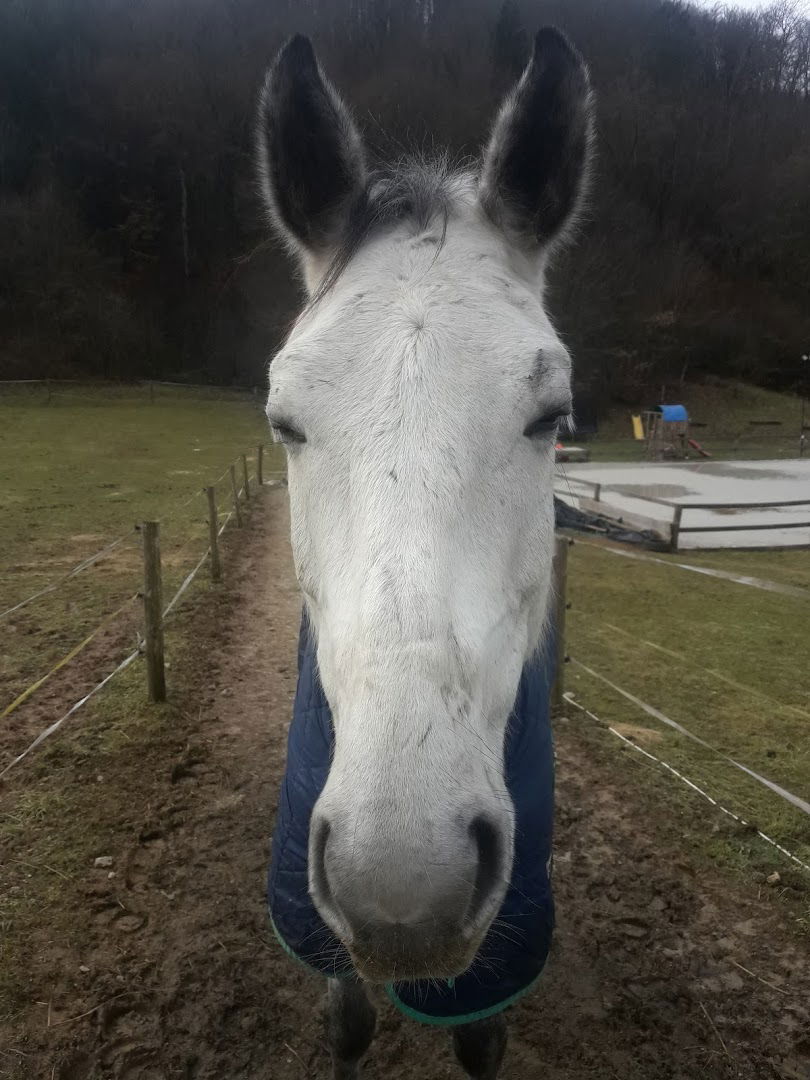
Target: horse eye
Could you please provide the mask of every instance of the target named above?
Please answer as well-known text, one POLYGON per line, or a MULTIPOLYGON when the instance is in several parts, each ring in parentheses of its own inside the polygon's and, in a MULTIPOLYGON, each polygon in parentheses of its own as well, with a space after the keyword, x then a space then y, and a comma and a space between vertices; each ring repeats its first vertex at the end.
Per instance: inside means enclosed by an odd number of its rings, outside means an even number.
POLYGON ((563 408, 544 414, 528 424, 523 433, 525 437, 532 438, 544 434, 555 433, 561 424, 571 420, 571 414, 569 410, 563 408))
POLYGON ((287 445, 294 444, 302 444, 306 442, 306 438, 304 434, 286 422, 274 422, 271 418, 270 425, 274 441, 287 445))

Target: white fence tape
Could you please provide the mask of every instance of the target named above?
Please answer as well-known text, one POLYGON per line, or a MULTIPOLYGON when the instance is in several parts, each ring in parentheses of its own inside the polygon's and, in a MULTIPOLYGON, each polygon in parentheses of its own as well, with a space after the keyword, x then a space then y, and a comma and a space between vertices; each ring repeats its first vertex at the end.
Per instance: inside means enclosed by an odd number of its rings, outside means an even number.
POLYGON ((20 762, 51 735, 55 732, 77 711, 92 697, 106 685, 113 677, 126 668, 140 655, 140 649, 136 649, 127 657, 111 672, 78 701, 60 718, 39 734, 27 748, 0 771, 0 780, 6 775, 10 769, 20 762))
POLYGON ((734 574, 727 571, 664 559, 638 552, 630 551, 576 537, 576 543, 595 548, 619 556, 638 561, 644 561, 684 570, 776 593, 810 601, 810 589, 773 582, 755 577, 734 574))
POLYGON ((569 692, 564 695, 565 700, 628 745, 652 761, 666 769, 712 805, 742 825, 746 828, 754 828, 757 835, 804 870, 810 872, 810 866, 770 837, 721 804, 704 790, 669 764, 643 748, 622 734, 575 700, 573 693, 569 692))
MULTIPOLYGON (((0 613, 0 620, 25 607, 39 598, 55 591, 69 580, 83 571, 89 568, 120 545, 132 537, 128 534, 118 537, 94 554, 82 560, 68 573, 61 578, 0 613)), ((164 523, 189 505, 196 499, 201 497, 204 489, 195 489, 187 498, 170 509, 160 520, 164 523)), ((214 486, 220 483, 229 473, 230 466, 214 481, 214 486)), ((239 490, 239 498, 244 493, 244 487, 239 490)))
POLYGON ((738 762, 690 731, 678 722, 673 720, 656 708, 646 703, 636 696, 612 682, 605 676, 572 657, 571 662, 634 704, 644 712, 710 751, 757 781, 806 814, 810 815, 810 803, 786 790, 774 782, 767 779, 745 765, 738 762))
MULTIPOLYGON (((207 547, 201 558, 195 566, 185 578, 164 610, 163 615, 164 621, 172 611, 183 594, 188 588, 210 555, 211 551, 210 547, 207 547)), ((226 515, 221 527, 220 525, 217 535, 221 536, 230 519, 233 515, 233 510, 226 515)))
POLYGON ((66 575, 11 607, 0 613, 0 619, 21 609, 40 597, 54 591, 71 578, 93 565, 99 560, 129 538, 129 536, 120 536, 93 555, 86 558, 79 563, 66 575))
MULTIPOLYGON (((792 712, 806 719, 810 719, 810 712, 797 706, 785 703, 766 694, 761 690, 739 682, 714 669, 709 669, 693 660, 684 654, 638 636, 615 624, 604 622, 604 627, 612 632, 623 636, 647 648, 652 649, 729 686, 740 692, 759 698, 775 708, 792 712)), ((599 633, 599 627, 595 628, 599 633)))

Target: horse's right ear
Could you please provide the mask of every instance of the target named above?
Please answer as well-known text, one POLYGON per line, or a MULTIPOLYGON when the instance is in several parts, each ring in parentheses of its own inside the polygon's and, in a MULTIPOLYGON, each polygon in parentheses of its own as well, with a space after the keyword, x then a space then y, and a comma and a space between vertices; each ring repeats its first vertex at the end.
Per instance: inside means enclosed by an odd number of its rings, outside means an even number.
POLYGON ((321 72, 310 39, 298 35, 287 42, 268 71, 261 95, 257 139, 258 165, 264 198, 273 226, 300 256, 322 259, 332 253, 345 226, 353 202, 362 194, 365 184, 365 167, 362 140, 344 104, 321 72))

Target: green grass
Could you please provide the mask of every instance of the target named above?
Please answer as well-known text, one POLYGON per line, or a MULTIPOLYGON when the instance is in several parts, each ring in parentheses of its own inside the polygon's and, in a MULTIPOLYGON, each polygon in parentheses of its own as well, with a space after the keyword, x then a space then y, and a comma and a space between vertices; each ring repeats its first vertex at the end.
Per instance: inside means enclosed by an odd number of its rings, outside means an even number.
MULTIPOLYGON (((728 439, 720 439, 695 429, 691 435, 717 460, 780 460, 798 457, 798 443, 796 438, 783 436, 767 439, 756 438, 756 434, 749 437, 743 436, 739 442, 728 439)), ((584 444, 590 449, 592 461, 605 462, 648 461, 644 443, 628 438, 616 438, 604 437, 600 435, 584 444)), ((690 453, 690 460, 705 460, 693 449, 690 453)), ((810 443, 806 454, 810 457, 810 443)))
POLYGON ((708 551, 687 550, 671 555, 665 553, 655 556, 672 563, 684 563, 718 569, 741 576, 750 576, 777 583, 810 589, 810 555, 807 550, 801 549, 767 550, 746 550, 708 551))
MULTIPOLYGON (((780 460, 798 457, 796 438, 781 437, 768 440, 762 440, 743 438, 739 443, 728 440, 720 440, 695 430, 693 436, 716 460, 780 460)), ((584 444, 590 449, 592 462, 640 462, 648 460, 644 443, 627 438, 623 439, 604 438, 600 435, 584 444)), ((689 460, 699 461, 704 459, 695 451, 691 449, 689 460)))
MULTIPOLYGON (((568 622, 571 654, 732 757, 805 799, 810 797, 810 671, 810 602, 697 575, 662 565, 620 559, 590 546, 578 545, 571 557, 570 586, 573 603, 568 622)), ((599 681, 571 665, 568 684, 593 712, 669 763, 744 818, 810 864, 810 823, 805 815, 726 762, 658 722, 599 681)), ((739 383, 687 384, 667 397, 685 404, 692 420, 706 423, 692 433, 717 459, 744 459, 796 457, 801 416, 801 399, 739 383), (754 420, 779 420, 779 426, 765 428, 750 423, 754 420)), ((665 563, 683 562, 810 589, 810 558, 805 550, 779 551, 690 551, 656 556, 665 563)), ((710 854, 740 868, 785 866, 785 859, 749 831, 743 833, 721 814, 719 831, 694 828, 694 840, 710 854)), ((589 444, 593 461, 644 461, 644 445, 630 439, 630 409, 614 408, 602 419, 599 436, 589 444)), ((699 797, 631 750, 634 769, 684 806, 699 797)))
MULTIPOLYGON (((710 578, 699 578, 666 566, 621 559, 592 546, 574 544, 569 565, 568 647, 573 657, 667 715, 727 755, 807 800, 810 788, 810 668, 806 662, 810 640, 810 602, 710 578)), ((568 670, 568 686, 586 707, 679 770, 741 816, 810 864, 810 818, 727 762, 661 723, 573 663, 568 670)), ((789 553, 794 560, 786 560, 781 553, 747 553, 745 572, 773 580, 786 575, 799 585, 807 581, 798 559, 807 553, 789 553)), ((740 553, 713 552, 711 565, 740 572, 740 553)), ((757 857, 773 857, 761 841, 757 857)))
MULTIPOLYGON (((142 388, 74 387, 56 393, 49 402, 42 389, 3 390, 0 401, 0 548, 4 554, 0 571, 0 612, 58 579, 118 536, 126 536, 125 543, 97 564, 3 621, 3 635, 7 645, 0 660, 0 710, 140 587, 141 565, 135 522, 155 517, 161 520, 165 593, 167 597, 206 548, 205 504, 199 489, 216 481, 228 464, 244 451, 253 465, 257 443, 270 443, 260 404, 249 395, 227 394, 221 398, 192 391, 160 388, 153 402, 142 388)), ((226 480, 218 485, 220 510, 227 511, 230 495, 226 480)), ((267 449, 265 471, 278 467, 275 448, 267 449)))

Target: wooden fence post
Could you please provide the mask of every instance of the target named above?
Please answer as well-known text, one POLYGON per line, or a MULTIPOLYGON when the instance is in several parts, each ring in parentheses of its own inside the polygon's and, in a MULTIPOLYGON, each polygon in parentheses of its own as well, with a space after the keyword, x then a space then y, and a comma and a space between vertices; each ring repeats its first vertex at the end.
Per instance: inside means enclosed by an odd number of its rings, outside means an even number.
POLYGON ((210 567, 211 577, 214 582, 219 582, 222 576, 218 542, 218 520, 214 486, 209 486, 205 488, 208 505, 208 512, 210 559, 210 567))
POLYGON ((676 506, 670 530, 670 548, 672 552, 677 552, 678 548, 679 538, 683 508, 682 506, 676 506))
POLYGON ((260 489, 263 485, 263 444, 258 444, 257 449, 256 467, 257 473, 257 484, 260 489))
POLYGON ((567 538, 558 534, 555 538, 555 544, 552 573, 552 581, 554 593, 555 657, 555 678, 552 690, 552 705, 560 707, 564 704, 564 697, 566 650, 565 632, 566 624, 567 589, 567 570, 569 542, 567 538))
POLYGON ((242 520, 241 509, 239 501, 238 490, 236 478, 235 465, 231 463, 229 470, 234 508, 234 514, 237 527, 242 527, 242 520))
POLYGON ((144 609, 145 649, 149 700, 153 702, 162 702, 166 700, 162 606, 162 592, 159 523, 155 521, 147 521, 141 525, 144 559, 144 589, 143 593, 144 609))
POLYGON ((250 500, 249 480, 247 459, 245 454, 242 454, 241 457, 245 497, 246 501, 250 500))

